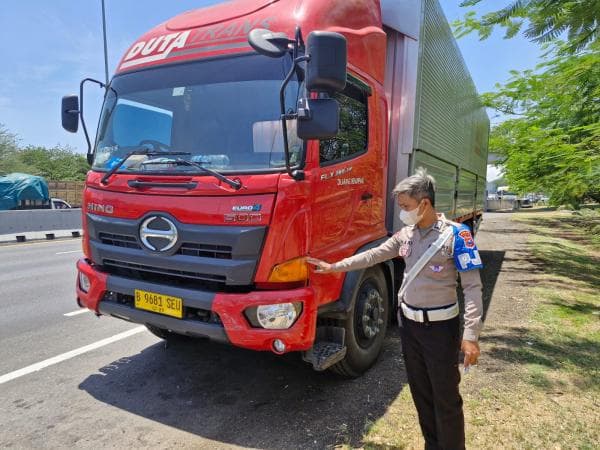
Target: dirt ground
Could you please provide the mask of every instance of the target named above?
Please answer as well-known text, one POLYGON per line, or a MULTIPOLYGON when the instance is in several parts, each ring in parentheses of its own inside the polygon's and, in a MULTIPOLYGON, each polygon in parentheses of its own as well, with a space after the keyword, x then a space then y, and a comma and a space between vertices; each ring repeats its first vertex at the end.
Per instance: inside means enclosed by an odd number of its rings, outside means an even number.
POLYGON ((529 251, 527 244, 527 228, 520 223, 512 220, 512 213, 487 213, 481 229, 476 240, 485 267, 481 272, 483 286, 484 318, 485 325, 481 337, 481 345, 482 355, 476 371, 487 374, 487 377, 464 377, 463 387, 468 390, 478 390, 493 381, 493 374, 507 370, 507 361, 499 357, 495 345, 500 337, 508 335, 514 336, 516 330, 524 330, 531 321, 530 317, 535 301, 530 288, 538 282, 538 264, 529 251))
MULTIPOLYGON (((476 240, 485 267, 482 272, 485 325, 480 341, 482 354, 477 368, 464 376, 461 385, 464 404, 468 448, 479 449, 530 449, 596 448, 600 435, 600 422, 597 368, 593 367, 600 349, 597 340, 584 334, 559 336, 576 314, 584 311, 596 334, 598 307, 595 303, 562 303, 560 296, 571 289, 594 292, 595 271, 574 274, 563 271, 561 276, 549 271, 547 262, 533 256, 531 240, 553 238, 540 236, 525 222, 518 220, 518 213, 487 213, 476 240), (567 322, 560 323, 556 337, 551 335, 552 329, 540 322, 538 315, 548 296, 547 292, 557 292, 556 305, 569 307, 567 322)), ((404 388, 383 417, 370 426, 359 446, 370 448, 424 448, 409 392, 404 388)), ((561 259, 567 266, 577 255, 566 253, 561 259)), ((556 234, 551 228, 548 235, 556 234)))

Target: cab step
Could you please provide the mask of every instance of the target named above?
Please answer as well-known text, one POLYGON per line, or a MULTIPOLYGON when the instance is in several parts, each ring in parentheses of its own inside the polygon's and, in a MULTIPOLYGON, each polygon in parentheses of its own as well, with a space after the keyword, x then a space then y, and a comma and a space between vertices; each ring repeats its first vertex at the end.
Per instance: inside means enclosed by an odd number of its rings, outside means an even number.
POLYGON ((340 327, 333 327, 327 326, 317 328, 316 339, 313 347, 304 353, 303 360, 313 365, 313 369, 317 371, 323 371, 340 361, 344 359, 347 349, 344 344, 345 340, 345 329, 340 327))

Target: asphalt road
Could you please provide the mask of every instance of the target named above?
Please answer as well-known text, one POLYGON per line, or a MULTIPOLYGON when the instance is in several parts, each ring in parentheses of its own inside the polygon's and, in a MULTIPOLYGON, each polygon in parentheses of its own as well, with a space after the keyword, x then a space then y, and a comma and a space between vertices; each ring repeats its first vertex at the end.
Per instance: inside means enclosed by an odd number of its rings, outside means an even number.
POLYGON ((0 343, 0 375, 7 373, 121 332, 134 327, 132 325, 119 321, 100 320, 91 313, 80 309, 76 303, 74 290, 76 274, 75 262, 82 256, 80 239, 65 240, 0 246, 0 343), (83 313, 66 318, 64 314, 79 311, 83 313))
MULTIPOLYGON (((137 325, 87 312, 66 316, 79 310, 74 299, 75 261, 81 256, 79 239, 0 246, 0 448, 221 448, 244 447, 275 449, 296 448, 323 448, 345 443, 359 447, 365 426, 381 417, 406 385, 398 334, 395 329, 388 334, 380 362, 359 380, 344 380, 327 373, 315 373, 295 355, 279 357, 269 353, 252 352, 199 340, 187 341, 168 346, 137 325)), ((489 303, 497 271, 503 254, 485 251, 479 243, 484 261, 491 270, 483 275, 489 303)), ((478 241, 486 235, 485 225, 478 241)))
POLYGON ((386 346, 387 357, 361 381, 342 380, 329 374, 315 373, 295 355, 281 358, 269 353, 258 353, 201 341, 186 341, 169 346, 137 325, 87 312, 69 316, 64 315, 79 311, 74 298, 75 262, 81 256, 79 239, 0 246, 0 448, 131 448, 229 448, 238 446, 260 448, 321 448, 338 442, 359 441, 367 421, 381 416, 403 387, 398 338, 392 333, 386 346), (66 359, 72 351, 97 343, 106 344, 66 359), (38 371, 22 370, 37 364, 38 371), (134 334, 120 337, 130 329, 134 334))

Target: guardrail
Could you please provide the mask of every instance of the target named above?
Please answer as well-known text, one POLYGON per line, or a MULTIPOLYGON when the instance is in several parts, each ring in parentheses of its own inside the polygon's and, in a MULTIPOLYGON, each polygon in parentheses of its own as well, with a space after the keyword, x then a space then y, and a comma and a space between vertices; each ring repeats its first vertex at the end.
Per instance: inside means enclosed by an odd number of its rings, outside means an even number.
POLYGON ((50 210, 45 209, 35 210, 22 210, 0 211, 0 242, 15 241, 24 241, 30 239, 53 239, 56 237, 63 237, 70 236, 77 237, 81 235, 81 230, 82 226, 81 219, 81 208, 68 209, 50 210))

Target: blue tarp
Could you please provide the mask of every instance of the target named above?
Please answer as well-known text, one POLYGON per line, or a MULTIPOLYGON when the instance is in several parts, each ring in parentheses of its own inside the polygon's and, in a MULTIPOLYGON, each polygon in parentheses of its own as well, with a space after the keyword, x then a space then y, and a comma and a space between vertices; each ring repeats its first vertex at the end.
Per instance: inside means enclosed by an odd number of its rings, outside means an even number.
POLYGON ((43 177, 19 173, 14 173, 4 176, 0 176, 0 210, 7 210, 12 209, 18 206, 21 200, 40 200, 45 201, 49 200, 49 192, 47 183, 43 177))

